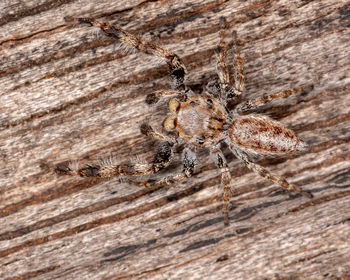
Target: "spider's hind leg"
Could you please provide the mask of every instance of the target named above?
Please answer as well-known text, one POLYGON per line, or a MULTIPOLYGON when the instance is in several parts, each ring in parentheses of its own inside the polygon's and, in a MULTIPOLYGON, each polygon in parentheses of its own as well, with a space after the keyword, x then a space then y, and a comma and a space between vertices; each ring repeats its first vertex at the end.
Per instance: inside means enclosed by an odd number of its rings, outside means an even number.
POLYGON ((233 30, 232 36, 234 40, 234 45, 235 63, 235 67, 234 78, 232 78, 234 81, 233 94, 237 96, 241 94, 243 90, 244 86, 244 76, 243 65, 243 61, 241 57, 239 49, 237 45, 238 40, 237 37, 237 32, 233 30))
POLYGON ((219 147, 215 147, 211 149, 211 154, 215 162, 221 173, 221 185, 223 188, 223 199, 224 203, 223 208, 224 222, 225 226, 229 226, 229 203, 231 192, 231 175, 225 158, 222 152, 219 147))
POLYGON ((228 95, 230 91, 230 79, 229 74, 226 63, 226 58, 227 52, 226 50, 225 37, 226 21, 223 17, 220 20, 221 27, 220 36, 220 42, 218 48, 216 52, 217 58, 217 73, 219 77, 221 97, 226 101, 228 95))
POLYGON ((247 167, 261 176, 279 185, 284 188, 294 192, 299 193, 309 198, 313 198, 312 194, 288 183, 285 178, 272 174, 272 173, 261 166, 257 164, 250 161, 245 153, 240 150, 235 148, 231 146, 231 150, 235 155, 235 156, 243 162, 247 167))
POLYGON ((227 99, 231 99, 236 98, 241 95, 244 85, 244 80, 243 65, 238 46, 237 45, 237 35, 234 30, 232 34, 234 41, 234 45, 235 69, 234 73, 230 73, 226 64, 227 62, 227 55, 228 53, 225 42, 225 31, 228 27, 225 19, 221 17, 220 21, 221 29, 220 33, 221 37, 217 52, 217 70, 220 82, 220 86, 221 98, 227 103, 227 99))
POLYGON ((286 98, 287 98, 292 95, 299 93, 308 92, 312 90, 313 89, 313 85, 309 85, 309 86, 304 87, 285 90, 278 92, 270 94, 263 95, 253 99, 248 100, 240 104, 236 107, 237 112, 242 114, 259 109, 259 107, 261 107, 275 100, 286 98))

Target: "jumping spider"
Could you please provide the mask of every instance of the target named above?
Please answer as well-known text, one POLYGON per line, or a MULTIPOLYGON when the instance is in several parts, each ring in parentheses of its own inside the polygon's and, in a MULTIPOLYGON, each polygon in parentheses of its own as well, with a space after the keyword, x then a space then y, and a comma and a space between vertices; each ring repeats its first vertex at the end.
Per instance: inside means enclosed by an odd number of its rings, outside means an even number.
POLYGON ((231 175, 225 158, 220 148, 220 142, 226 142, 232 153, 246 165, 249 169, 291 191, 299 193, 309 198, 313 197, 311 193, 291 185, 282 177, 272 174, 261 166, 251 161, 251 156, 258 155, 284 155, 304 150, 306 145, 293 131, 287 128, 281 123, 266 116, 251 113, 255 110, 273 100, 288 97, 304 89, 287 90, 258 97, 236 105, 234 111, 230 113, 226 106, 229 100, 238 100, 243 91, 244 83, 243 65, 237 45, 237 34, 233 31, 235 60, 234 64, 235 68, 234 74, 230 74, 226 65, 227 55, 225 40, 226 21, 221 19, 220 43, 216 52, 217 56, 217 70, 219 82, 211 82, 203 94, 196 94, 184 84, 186 68, 179 56, 172 52, 149 42, 144 41, 116 26, 100 22, 92 18, 65 18, 69 22, 87 23, 93 26, 97 26, 107 35, 119 41, 124 45, 148 54, 154 55, 166 60, 172 80, 172 90, 155 92, 147 96, 146 103, 153 104, 158 102, 160 98, 169 98, 168 105, 169 113, 163 123, 164 132, 155 131, 147 124, 141 124, 141 133, 164 142, 151 163, 121 164, 105 163, 90 165, 80 169, 69 167, 64 168, 56 167, 56 173, 85 177, 98 177, 103 178, 127 176, 126 182, 147 188, 173 184, 189 177, 193 174, 196 161, 196 156, 195 152, 197 147, 205 147, 210 149, 210 153, 221 173, 221 184, 223 188, 223 206, 224 224, 229 225, 228 209, 230 194, 231 175), (154 181, 134 181, 127 177, 155 173, 168 166, 173 158, 173 149, 179 144, 185 145, 182 153, 183 163, 182 173, 170 176, 154 181))

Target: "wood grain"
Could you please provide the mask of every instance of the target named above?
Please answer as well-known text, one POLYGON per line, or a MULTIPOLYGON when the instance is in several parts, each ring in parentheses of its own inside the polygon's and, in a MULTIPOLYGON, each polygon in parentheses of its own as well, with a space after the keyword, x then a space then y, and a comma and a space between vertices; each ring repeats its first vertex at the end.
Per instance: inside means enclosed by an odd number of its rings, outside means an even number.
MULTIPOLYGON (((17 1, 0 2, 0 225, 0 279, 350 279, 350 129, 350 46, 350 2, 338 0, 284 0, 212 1, 208 0, 170 1, 119 1, 65 0, 17 1), (306 153, 284 158, 258 159, 259 163, 275 173, 287 177, 288 181, 313 193, 315 198, 311 200, 282 190, 277 186, 250 172, 225 148, 233 180, 229 228, 223 227, 220 176, 206 150, 200 150, 195 176, 183 183, 151 191, 126 184, 117 179, 108 181, 55 176, 46 166, 77 159, 82 164, 111 156, 121 161, 151 159, 157 143, 139 133, 139 125, 146 120, 158 128, 166 113, 165 103, 150 107, 144 103, 146 95, 156 90, 169 88, 170 83, 165 63, 149 56, 135 52, 127 53, 113 41, 90 27, 66 25, 63 18, 69 16, 92 16, 118 25, 135 34, 172 50, 182 57, 189 71, 186 83, 199 92, 215 75, 216 60, 214 52, 219 40, 219 18, 223 16, 237 32, 246 74, 245 98, 250 98, 285 89, 306 85, 315 86, 311 92, 289 98, 263 110, 297 132, 311 147, 306 153)), ((159 176, 182 169, 178 153, 176 162, 159 176)))

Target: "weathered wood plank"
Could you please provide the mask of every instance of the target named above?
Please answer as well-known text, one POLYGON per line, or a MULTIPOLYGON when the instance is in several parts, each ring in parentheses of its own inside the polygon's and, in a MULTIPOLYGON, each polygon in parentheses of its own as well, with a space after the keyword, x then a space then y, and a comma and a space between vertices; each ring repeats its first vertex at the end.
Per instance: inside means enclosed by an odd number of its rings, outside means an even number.
MULTIPOLYGON (((350 129, 350 47, 350 2, 337 0, 305 1, 270 1, 266 0, 232 1, 62 1, 6 1, 0 4, 0 171, 0 279, 189 279, 347 279, 350 275, 350 200, 350 129), (316 195, 312 200, 284 192, 278 187, 250 172, 225 148, 233 180, 229 228, 224 228, 221 211, 220 175, 205 150, 199 152, 198 166, 194 177, 181 184, 152 191, 131 186, 116 179, 107 181, 55 176, 43 166, 79 159, 82 164, 114 155, 119 161, 151 159, 157 143, 139 134, 139 125, 146 120, 159 128, 166 112, 164 104, 148 107, 144 102, 146 95, 156 90, 170 88, 166 64, 141 53, 126 53, 113 41, 89 26, 67 26, 62 18, 69 16, 96 16, 104 21, 114 23, 174 51, 182 57, 189 70, 187 83, 198 91, 216 76, 214 51, 219 41, 219 18, 223 16, 238 33, 241 52, 244 59, 246 79, 245 94, 247 98, 298 86, 314 84, 312 92, 279 102, 263 111, 294 129, 311 147, 305 154, 279 159, 258 159, 260 163, 275 173, 286 176, 290 182, 316 195)), ((159 176, 182 168, 178 153, 176 162, 159 176)))

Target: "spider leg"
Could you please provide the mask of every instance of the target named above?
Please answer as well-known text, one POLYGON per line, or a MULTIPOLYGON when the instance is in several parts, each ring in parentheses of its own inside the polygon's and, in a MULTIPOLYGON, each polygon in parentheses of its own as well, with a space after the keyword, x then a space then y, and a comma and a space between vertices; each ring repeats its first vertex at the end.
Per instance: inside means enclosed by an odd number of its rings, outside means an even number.
POLYGON ((142 181, 138 181, 130 179, 126 179, 125 181, 131 184, 133 184, 137 186, 149 188, 155 188, 164 186, 169 185, 180 182, 192 176, 194 171, 194 169, 196 162, 196 156, 194 152, 187 148, 185 148, 182 155, 183 159, 183 169, 181 173, 169 176, 166 177, 155 181, 154 180, 142 181))
POLYGON ((229 75, 226 64, 226 55, 227 53, 225 41, 225 34, 226 22, 224 18, 221 18, 220 21, 221 28, 220 35, 221 38, 220 41, 218 48, 216 52, 217 58, 217 72, 219 79, 220 83, 220 87, 221 97, 222 98, 226 101, 228 95, 230 91, 230 80, 229 75))
MULTIPOLYGON (((216 80, 212 80, 208 82, 205 89, 207 93, 215 98, 221 99, 222 101, 221 95, 222 97, 220 83, 216 80)), ((227 101, 223 100, 224 103, 227 103, 225 102, 227 101)))
POLYGON ((217 54, 217 70, 220 82, 221 98, 226 102, 230 98, 234 98, 240 96, 243 90, 244 84, 243 64, 239 49, 237 45, 237 34, 234 30, 232 34, 234 38, 234 43, 235 69, 234 74, 230 75, 226 65, 227 55, 227 50, 225 42, 225 31, 227 28, 227 24, 225 19, 221 17, 220 21, 221 29, 221 39, 218 47, 217 54))
POLYGON ((313 86, 309 86, 307 87, 290 89, 288 90, 284 90, 276 93, 268 94, 252 99, 246 101, 238 105, 236 110, 240 113, 244 113, 246 112, 255 110, 262 106, 263 106, 274 100, 276 100, 284 98, 288 98, 288 97, 297 93, 307 92, 311 90, 312 90, 313 86))
POLYGON ((240 150, 235 148, 230 145, 230 148, 237 158, 244 162, 244 163, 247 167, 261 176, 273 182, 290 191, 295 191, 293 192, 299 193, 309 198, 313 198, 313 196, 311 193, 304 191, 300 188, 294 186, 288 183, 285 178, 278 176, 275 175, 271 173, 267 170, 261 166, 255 163, 251 162, 248 158, 247 154, 240 150))
POLYGON ((176 97, 180 99, 178 100, 184 100, 185 98, 184 94, 182 93, 183 92, 170 90, 171 91, 158 91, 147 95, 146 99, 146 103, 149 104, 153 104, 157 103, 160 99, 161 98, 169 97, 174 96, 178 96, 176 97))
POLYGON ((244 86, 244 78, 243 63, 238 46, 237 45, 237 32, 233 31, 232 35, 234 40, 234 44, 235 62, 235 77, 233 78, 234 82, 233 92, 234 96, 238 96, 242 93, 244 86))
POLYGON ((160 132, 156 131, 148 124, 145 123, 140 126, 141 133, 154 139, 155 139, 168 142, 169 143, 174 144, 176 141, 175 137, 172 137, 164 134, 160 132))
POLYGON ((219 147, 215 147, 211 149, 211 154, 215 162, 221 173, 221 185, 223 188, 223 199, 224 203, 223 208, 224 222, 225 226, 229 226, 229 214, 228 216, 229 208, 229 203, 231 192, 231 175, 225 158, 222 152, 219 147))
POLYGON ((136 49, 147 54, 155 55, 166 60, 170 70, 170 74, 174 83, 174 89, 185 89, 184 80, 186 72, 186 68, 179 56, 172 52, 168 50, 149 42, 142 40, 130 33, 116 26, 111 25, 107 23, 100 22, 93 18, 82 18, 68 17, 64 19, 68 22, 73 22, 88 23, 94 26, 98 27, 107 35, 119 41, 125 45, 136 49))
POLYGON ((119 164, 115 164, 108 162, 103 162, 99 164, 89 165, 85 167, 79 169, 75 169, 68 167, 63 168, 58 166, 55 167, 55 173, 62 175, 67 175, 85 177, 89 177, 110 178, 114 177, 135 176, 139 176, 144 175, 151 174, 155 173, 169 165, 173 157, 173 150, 172 152, 173 143, 165 142, 159 149, 152 162, 150 163, 119 164))

